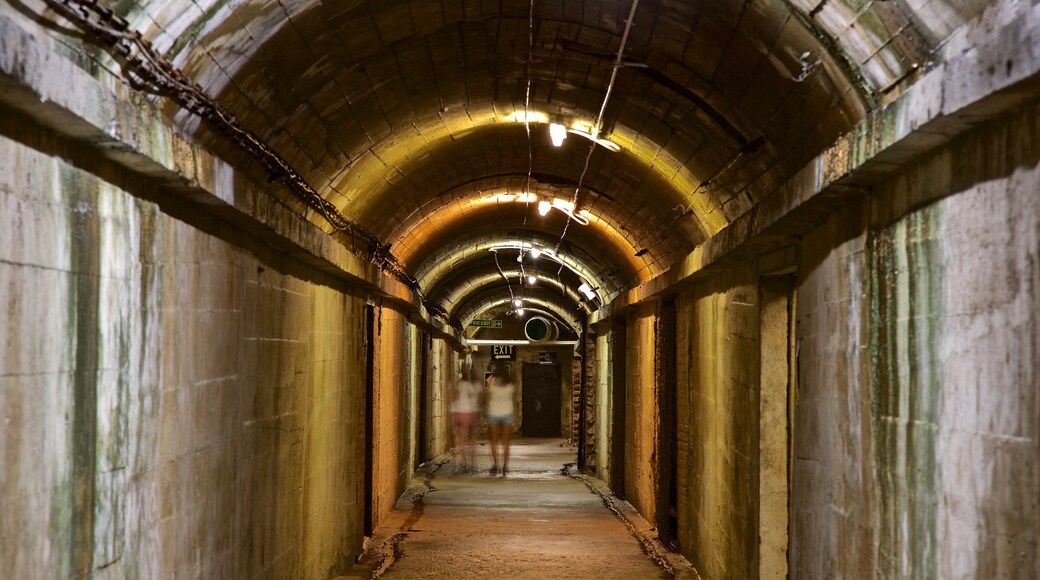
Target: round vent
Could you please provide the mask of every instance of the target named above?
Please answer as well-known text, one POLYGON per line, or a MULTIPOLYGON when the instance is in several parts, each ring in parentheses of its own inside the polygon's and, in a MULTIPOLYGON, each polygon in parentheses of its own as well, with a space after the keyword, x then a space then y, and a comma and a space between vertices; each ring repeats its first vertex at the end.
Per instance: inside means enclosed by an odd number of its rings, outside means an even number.
POLYGON ((557 329, 555 323, 540 316, 536 316, 527 320, 524 327, 524 333, 528 340, 535 342, 539 342, 549 340, 553 340, 557 335, 557 329))

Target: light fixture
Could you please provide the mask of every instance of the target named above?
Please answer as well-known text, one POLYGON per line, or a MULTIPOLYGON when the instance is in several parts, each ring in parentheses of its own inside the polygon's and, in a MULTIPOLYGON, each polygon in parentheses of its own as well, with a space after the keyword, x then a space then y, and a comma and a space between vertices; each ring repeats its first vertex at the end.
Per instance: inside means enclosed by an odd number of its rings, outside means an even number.
POLYGON ((514 299, 513 301, 513 305, 518 308, 522 307, 523 303, 522 300, 518 299, 514 299))
POLYGON ((522 308, 520 308, 516 310, 516 313, 521 316, 524 314, 524 309, 522 308))
POLYGON ((532 247, 530 250, 530 255, 534 258, 538 258, 541 254, 541 250, 538 248, 532 247))
POLYGON ((527 276, 527 281, 529 285, 534 285, 536 282, 536 277, 532 275, 527 276))
POLYGON ((593 300, 597 297, 593 290, 587 282, 583 282, 578 289, 588 300, 593 300))
POLYGON ((559 198, 554 198, 551 203, 544 200, 539 202, 539 213, 544 216, 553 208, 554 208, 566 214, 574 221, 581 225, 588 225, 590 221, 587 216, 590 213, 584 210, 575 214, 574 209, 574 203, 570 201, 559 198))
POLYGON ((551 123, 549 128, 551 141, 555 147, 560 147, 566 137, 568 131, 565 126, 557 122, 551 123))
POLYGON ((593 127, 586 131, 578 128, 571 128, 567 132, 584 137, 605 148, 613 152, 617 152, 621 149, 620 145, 606 139, 600 138, 598 135, 598 131, 593 127))

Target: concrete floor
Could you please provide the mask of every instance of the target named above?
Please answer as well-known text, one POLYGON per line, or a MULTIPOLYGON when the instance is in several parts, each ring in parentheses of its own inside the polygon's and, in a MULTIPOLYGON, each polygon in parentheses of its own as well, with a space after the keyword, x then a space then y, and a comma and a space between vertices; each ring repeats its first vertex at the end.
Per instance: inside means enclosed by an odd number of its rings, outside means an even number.
POLYGON ((402 497, 393 516, 375 532, 358 573, 361 577, 400 578, 616 578, 635 579, 686 576, 690 567, 680 556, 664 553, 653 537, 652 528, 626 503, 614 499, 601 481, 566 475, 575 460, 575 449, 558 440, 520 440, 513 443, 508 476, 491 476, 489 449, 485 441, 478 449, 477 471, 458 469, 448 460, 417 473, 411 490, 402 497))

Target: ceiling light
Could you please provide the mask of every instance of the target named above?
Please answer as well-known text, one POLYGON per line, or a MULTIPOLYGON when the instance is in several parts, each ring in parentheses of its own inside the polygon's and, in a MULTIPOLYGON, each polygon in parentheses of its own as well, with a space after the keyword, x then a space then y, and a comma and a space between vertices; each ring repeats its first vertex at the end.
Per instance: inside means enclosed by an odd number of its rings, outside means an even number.
POLYGON ((536 282, 536 277, 532 275, 527 277, 527 281, 529 285, 534 285, 536 282))
POLYGON ((530 250, 530 255, 531 253, 532 258, 538 258, 541 254, 541 250, 537 248, 532 247, 530 250))
POLYGON ((522 123, 539 123, 539 124, 548 122, 548 117, 543 113, 518 111, 513 114, 514 121, 522 123))
POLYGON ((524 309, 520 308, 516 310, 516 313, 521 316, 524 314, 524 309))
POLYGON ((514 299, 513 301, 513 305, 518 308, 522 307, 523 303, 522 304, 522 300, 518 299, 514 299))
POLYGON ((545 200, 541 200, 543 201, 539 201, 538 207, 538 211, 541 216, 547 215, 552 208, 552 204, 545 200))
POLYGON ((555 122, 549 125, 550 135, 553 145, 557 147, 561 146, 565 138, 568 131, 564 125, 555 122))
POLYGON ((578 289, 587 299, 592 300, 596 299, 596 295, 593 290, 587 282, 583 282, 578 289))

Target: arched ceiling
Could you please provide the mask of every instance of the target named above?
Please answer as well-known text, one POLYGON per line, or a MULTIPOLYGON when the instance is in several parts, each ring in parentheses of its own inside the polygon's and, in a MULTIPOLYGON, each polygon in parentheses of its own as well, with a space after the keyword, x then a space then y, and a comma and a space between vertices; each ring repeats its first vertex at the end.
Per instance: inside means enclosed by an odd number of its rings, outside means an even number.
MULTIPOLYGON (((496 246, 535 246, 556 251, 561 263, 524 257, 524 267, 557 282, 538 287, 539 300, 566 313, 595 304, 663 272, 770 193, 804 164, 939 59, 954 30, 992 5, 988 0, 639 0, 608 101, 612 69, 625 33, 632 0, 277 0, 122 0, 112 6, 174 63, 266 141, 344 215, 380 237, 433 298, 444 302, 455 319, 476 315, 523 288, 502 274, 501 258, 509 253, 513 272, 519 250, 491 252, 496 246), (557 148, 549 142, 547 120, 594 125, 602 112, 602 136, 621 146, 616 153, 573 134, 557 148), (558 208, 543 216, 536 210, 539 201, 578 202, 574 212, 589 219, 588 225, 569 222, 558 208), (602 295, 590 304, 574 291, 585 280, 602 295)), ((181 129, 219 153, 235 159, 234 146, 171 103, 169 112, 181 129)))

